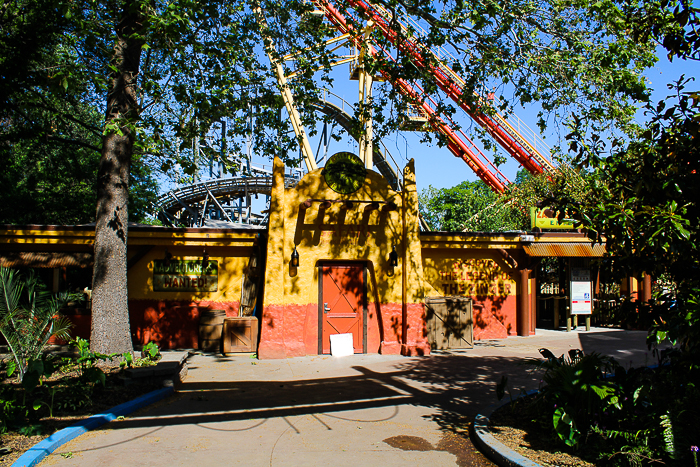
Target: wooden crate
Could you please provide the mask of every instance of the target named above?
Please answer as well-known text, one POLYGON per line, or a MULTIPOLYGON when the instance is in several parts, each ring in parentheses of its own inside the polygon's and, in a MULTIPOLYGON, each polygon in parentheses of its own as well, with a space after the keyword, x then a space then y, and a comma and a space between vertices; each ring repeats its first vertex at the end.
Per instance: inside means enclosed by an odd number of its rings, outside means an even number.
POLYGON ((473 321, 472 302, 470 298, 458 296, 447 296, 443 297, 432 297, 426 298, 427 315, 426 319, 428 340, 433 350, 441 350, 467 348, 473 348, 473 321))
POLYGON ((223 326, 223 354, 243 352, 256 352, 258 341, 258 319, 254 317, 242 317, 238 318, 225 318, 223 326))

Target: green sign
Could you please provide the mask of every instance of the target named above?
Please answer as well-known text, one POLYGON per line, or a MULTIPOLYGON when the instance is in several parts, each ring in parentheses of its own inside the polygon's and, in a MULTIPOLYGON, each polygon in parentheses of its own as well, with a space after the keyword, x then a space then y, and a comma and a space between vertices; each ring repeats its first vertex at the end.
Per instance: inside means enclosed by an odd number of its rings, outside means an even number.
POLYGON ((167 262, 164 260, 154 260, 153 279, 153 290, 161 292, 214 292, 218 290, 218 261, 207 261, 206 268, 203 268, 204 260, 171 260, 167 262))
POLYGON ((572 219, 565 218, 560 221, 558 219, 559 212, 547 207, 539 208, 531 207, 531 228, 550 229, 564 229, 568 230, 575 229, 574 224, 574 220, 572 219))
POLYGON ((333 155, 328 161, 322 172, 324 179, 330 188, 337 193, 347 195, 355 192, 361 188, 365 182, 367 171, 361 159, 352 153, 348 152, 340 152, 333 155))

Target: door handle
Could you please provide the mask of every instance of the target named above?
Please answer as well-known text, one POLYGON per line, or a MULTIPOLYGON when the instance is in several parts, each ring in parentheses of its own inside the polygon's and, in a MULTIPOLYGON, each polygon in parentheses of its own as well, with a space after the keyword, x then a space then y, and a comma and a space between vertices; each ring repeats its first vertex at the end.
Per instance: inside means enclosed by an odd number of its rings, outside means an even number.
POLYGON ((329 308, 328 303, 325 303, 323 304, 324 308, 324 313, 328 313, 330 310, 330 306, 329 308))

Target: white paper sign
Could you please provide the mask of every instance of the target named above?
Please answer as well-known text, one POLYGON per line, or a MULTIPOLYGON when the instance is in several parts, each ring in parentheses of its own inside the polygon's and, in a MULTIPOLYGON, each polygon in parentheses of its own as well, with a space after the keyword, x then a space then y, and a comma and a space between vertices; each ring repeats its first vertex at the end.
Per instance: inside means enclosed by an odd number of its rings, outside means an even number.
POLYGON ((591 282, 590 281, 571 281, 571 314, 592 314, 591 282))
POLYGON ((355 354, 354 353, 353 342, 353 336, 350 332, 346 334, 338 334, 330 335, 331 355, 335 357, 341 357, 355 354))

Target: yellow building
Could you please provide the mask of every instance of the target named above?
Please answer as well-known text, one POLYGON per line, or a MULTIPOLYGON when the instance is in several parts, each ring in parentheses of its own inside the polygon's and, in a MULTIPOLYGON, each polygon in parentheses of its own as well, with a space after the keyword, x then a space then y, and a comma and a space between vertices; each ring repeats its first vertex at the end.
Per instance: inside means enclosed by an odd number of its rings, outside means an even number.
MULTIPOLYGON (((353 352, 425 355, 433 348, 442 348, 449 337, 468 345, 473 340, 534 334, 536 282, 531 270, 543 253, 564 256, 600 256, 604 250, 592 246, 583 234, 500 234, 420 232, 414 166, 411 160, 404 170, 402 191, 394 191, 382 176, 366 168, 353 156, 342 152, 322 168, 308 173, 292 188, 285 187, 284 165, 275 159, 268 227, 227 229, 130 226, 128 237, 128 282, 131 331, 136 345, 154 341, 164 348, 197 348, 201 345, 202 313, 211 310, 222 310, 226 317, 257 316, 260 342, 250 345, 262 359, 330 353, 332 335, 351 335, 353 352), (553 244, 575 252, 555 253, 553 244), (455 309, 469 318, 450 316, 455 309)), ((0 265, 44 268, 46 280, 58 288, 90 289, 94 226, 5 226, 0 229, 0 265)), ((66 311, 76 324, 75 333, 89 338, 89 310, 83 304, 66 311)))

